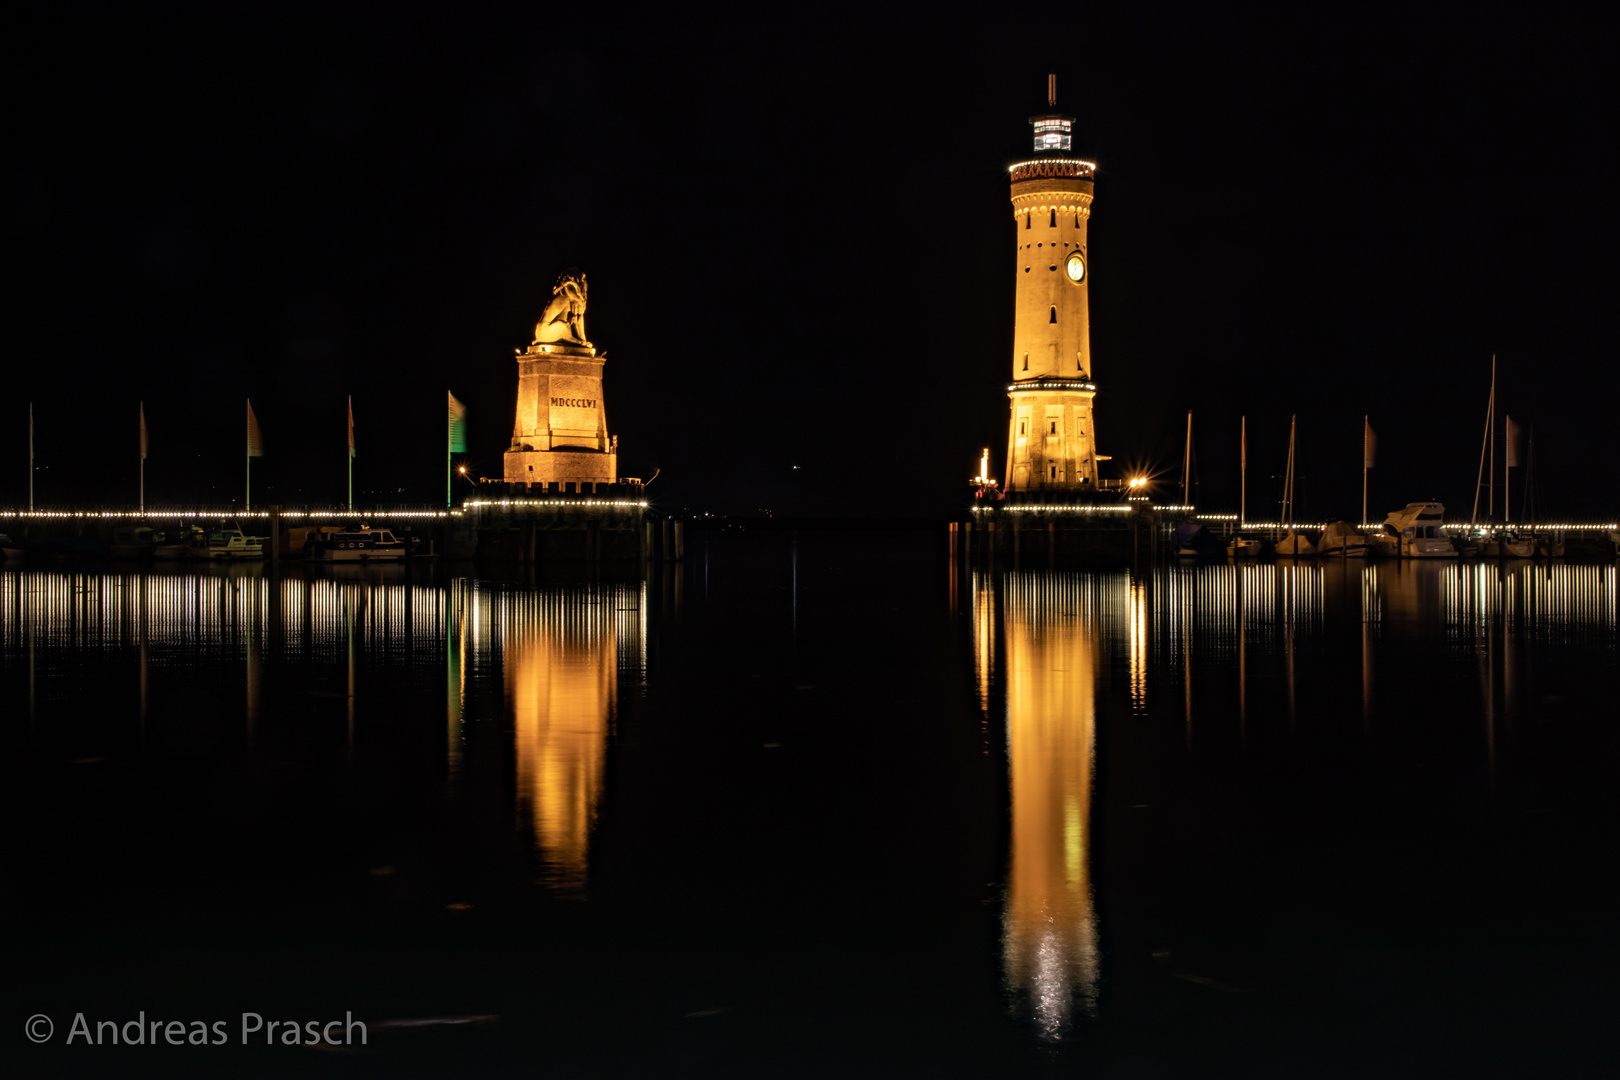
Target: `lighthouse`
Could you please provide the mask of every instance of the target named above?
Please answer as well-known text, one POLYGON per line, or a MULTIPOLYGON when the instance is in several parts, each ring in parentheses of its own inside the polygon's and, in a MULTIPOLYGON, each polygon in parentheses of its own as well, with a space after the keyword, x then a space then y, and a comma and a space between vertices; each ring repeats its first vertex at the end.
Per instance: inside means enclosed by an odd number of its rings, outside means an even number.
POLYGON ((1010 166, 1011 200, 1014 215, 1016 292, 1011 379, 1007 387, 1010 409, 1006 491, 1084 492, 1098 487, 1094 413, 1095 387, 1089 338, 1089 290, 1092 274, 1087 242, 1087 229, 1093 198, 1095 164, 1072 154, 1073 118, 1056 111, 1056 75, 1048 77, 1048 112, 1031 117, 1034 150, 1030 158, 1010 166))

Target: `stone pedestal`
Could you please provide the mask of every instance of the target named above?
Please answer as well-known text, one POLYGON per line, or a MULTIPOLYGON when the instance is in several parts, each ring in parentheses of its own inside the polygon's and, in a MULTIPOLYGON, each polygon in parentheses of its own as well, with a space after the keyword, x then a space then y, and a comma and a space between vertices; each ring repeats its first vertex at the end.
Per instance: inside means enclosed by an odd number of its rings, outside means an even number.
POLYGON ((602 386, 603 361, 591 347, 560 344, 535 344, 517 354, 519 378, 518 401, 512 441, 505 455, 504 479, 510 484, 574 485, 570 490, 593 490, 578 485, 617 482, 616 442, 607 432, 602 386))

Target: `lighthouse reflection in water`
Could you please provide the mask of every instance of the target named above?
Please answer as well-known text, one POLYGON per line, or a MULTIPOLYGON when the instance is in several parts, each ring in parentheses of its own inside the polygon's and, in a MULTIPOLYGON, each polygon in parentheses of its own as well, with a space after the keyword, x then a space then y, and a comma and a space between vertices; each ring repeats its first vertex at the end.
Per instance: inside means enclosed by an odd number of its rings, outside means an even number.
POLYGON ((1003 968, 1008 988, 1045 1038, 1060 1038, 1075 1016, 1095 1013, 1098 977, 1098 934, 1090 873, 1090 826, 1095 755, 1098 576, 1012 573, 1003 577, 999 593, 980 574, 973 578, 976 658, 981 688, 998 681, 1003 686, 1010 797, 1010 858, 1003 922, 1003 968))
MULTIPOLYGON (((1601 565, 1367 563, 1326 560, 1319 563, 1160 567, 1146 574, 1042 572, 972 573, 970 597, 975 684, 988 729, 1003 723, 1007 766, 1008 860, 1001 938, 1003 978, 1016 1010, 1052 1041, 1098 1011, 1099 929, 1093 885, 1092 834, 1099 718, 1114 725, 1116 755, 1129 726, 1139 737, 1178 726, 1181 758, 1217 790, 1234 782, 1221 754, 1248 742, 1285 760, 1312 762, 1326 739, 1337 761, 1398 739, 1429 738, 1437 749, 1426 783, 1456 773, 1494 789, 1502 780, 1504 737, 1516 739, 1515 761, 1535 748, 1522 726, 1527 715, 1563 716, 1566 696, 1598 683, 1584 672, 1572 683, 1563 666, 1590 649, 1609 657, 1620 604, 1614 568, 1601 565)), ((1146 792, 1163 777, 1115 771, 1122 787, 1146 792)))

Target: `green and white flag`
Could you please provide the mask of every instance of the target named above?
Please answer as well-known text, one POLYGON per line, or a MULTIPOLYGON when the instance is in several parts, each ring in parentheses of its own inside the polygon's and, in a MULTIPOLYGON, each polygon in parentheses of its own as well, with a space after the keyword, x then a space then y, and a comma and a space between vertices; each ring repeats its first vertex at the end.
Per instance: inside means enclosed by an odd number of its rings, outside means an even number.
POLYGON ((450 453, 463 453, 467 451, 466 436, 466 406, 448 392, 448 445, 450 453))
POLYGON ((250 400, 247 403, 246 417, 247 439, 247 456, 252 457, 264 457, 263 440, 250 400))

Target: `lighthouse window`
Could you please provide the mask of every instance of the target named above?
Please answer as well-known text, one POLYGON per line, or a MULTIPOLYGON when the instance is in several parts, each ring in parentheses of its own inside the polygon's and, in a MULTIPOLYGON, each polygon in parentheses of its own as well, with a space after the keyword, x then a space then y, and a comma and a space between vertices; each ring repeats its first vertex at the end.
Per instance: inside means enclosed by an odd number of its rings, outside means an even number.
POLYGON ((1077 211, 1074 216, 1074 225, 1077 229, 1079 226, 1079 219, 1077 211))
POLYGON ((1026 218, 1025 225, 1027 231, 1031 226, 1030 214, 1026 212, 1026 218))
POLYGON ((1023 354, 1023 370, 1025 371, 1029 370, 1028 363, 1028 354, 1027 352, 1023 354))
POLYGON ((1049 323, 1054 324, 1057 322, 1057 313, 1055 305, 1051 307, 1050 312, 1049 323))
POLYGON ((1050 478, 1054 480, 1057 478, 1057 465, 1053 463, 1050 467, 1050 478))
POLYGON ((1057 434, 1057 420, 1050 420, 1050 434, 1057 434))
POLYGON ((1021 419, 1019 423, 1019 435, 1022 436, 1026 434, 1026 421, 1021 419))
POLYGON ((1055 208, 1051 210, 1050 215, 1049 227, 1056 227, 1056 213, 1055 208))

